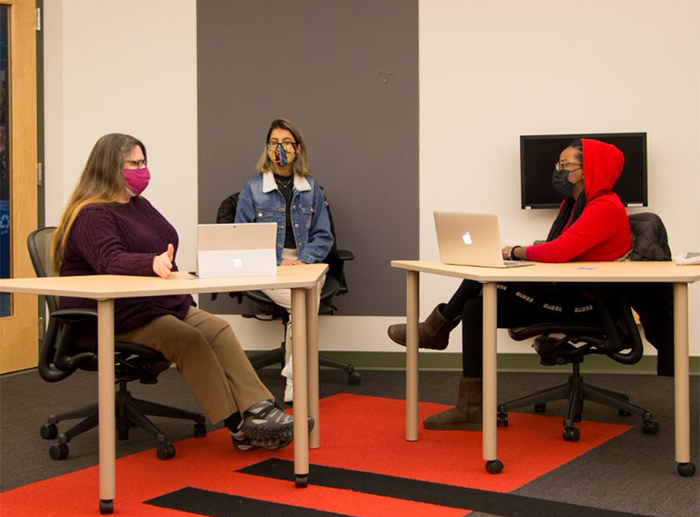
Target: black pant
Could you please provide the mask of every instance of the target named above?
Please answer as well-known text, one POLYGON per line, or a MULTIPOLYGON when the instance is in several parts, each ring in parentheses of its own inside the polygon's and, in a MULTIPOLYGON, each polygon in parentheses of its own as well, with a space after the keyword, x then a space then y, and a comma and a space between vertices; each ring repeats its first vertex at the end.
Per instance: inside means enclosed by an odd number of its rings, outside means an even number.
MULTIPOLYGON (((497 323, 499 328, 511 328, 545 322, 569 321, 574 322, 597 322, 598 318, 593 298, 587 294, 581 284, 561 283, 507 283, 497 285, 498 306, 497 323)), ((463 359, 463 375, 467 377, 482 377, 483 357, 483 314, 482 285, 476 281, 464 280, 449 302, 442 309, 443 316, 449 320, 462 315, 463 359)))

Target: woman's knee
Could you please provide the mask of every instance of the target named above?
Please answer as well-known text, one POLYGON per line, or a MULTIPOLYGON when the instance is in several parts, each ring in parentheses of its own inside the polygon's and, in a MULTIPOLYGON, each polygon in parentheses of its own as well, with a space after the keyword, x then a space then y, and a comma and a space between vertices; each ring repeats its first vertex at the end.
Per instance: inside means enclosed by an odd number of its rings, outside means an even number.
POLYGON ((208 342, 215 340, 219 336, 226 333, 233 333, 231 326, 227 321, 220 317, 203 310, 192 308, 186 317, 184 322, 202 334, 208 342))
POLYGON ((474 321, 481 322, 483 315, 483 302, 482 297, 479 296, 468 299, 464 305, 462 313, 463 322, 470 322, 474 321))
POLYGON ((204 335, 195 328, 191 327, 176 337, 173 336, 172 339, 164 340, 161 350, 168 359, 176 363, 180 362, 188 357, 202 357, 202 354, 210 353, 208 343, 204 335))

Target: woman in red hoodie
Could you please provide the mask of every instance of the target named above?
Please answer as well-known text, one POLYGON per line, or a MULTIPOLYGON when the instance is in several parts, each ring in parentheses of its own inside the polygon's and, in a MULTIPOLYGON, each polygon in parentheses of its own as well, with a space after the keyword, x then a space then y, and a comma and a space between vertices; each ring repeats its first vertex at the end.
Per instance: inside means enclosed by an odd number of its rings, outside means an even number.
MULTIPOLYGON (((624 257, 632 250, 632 239, 628 216, 624 206, 612 189, 621 174, 624 163, 624 154, 613 145, 590 139, 581 139, 573 142, 561 153, 552 178, 553 187, 564 199, 546 241, 528 246, 510 246, 503 249, 503 258, 547 262, 592 261, 613 261, 624 257)), ((457 406, 428 417, 424 422, 425 428, 443 430, 479 430, 482 426, 482 311, 481 283, 465 279, 448 303, 438 305, 419 327, 419 347, 440 350, 447 348, 450 331, 463 321, 463 376, 460 380, 457 406)), ((597 318, 591 299, 582 294, 579 286, 565 283, 509 283, 498 285, 498 327, 510 328, 548 321, 591 321, 597 318)), ((394 342, 406 346, 406 324, 389 326, 388 335, 394 342)))

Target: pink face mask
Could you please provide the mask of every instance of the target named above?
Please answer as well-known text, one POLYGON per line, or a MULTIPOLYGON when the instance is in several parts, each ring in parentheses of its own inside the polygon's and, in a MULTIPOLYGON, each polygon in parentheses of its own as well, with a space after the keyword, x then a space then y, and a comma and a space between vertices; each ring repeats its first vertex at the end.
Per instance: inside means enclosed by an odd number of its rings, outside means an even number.
POLYGON ((146 167, 138 169, 124 169, 123 173, 125 182, 128 189, 134 196, 140 195, 148 186, 150 179, 150 170, 146 167))

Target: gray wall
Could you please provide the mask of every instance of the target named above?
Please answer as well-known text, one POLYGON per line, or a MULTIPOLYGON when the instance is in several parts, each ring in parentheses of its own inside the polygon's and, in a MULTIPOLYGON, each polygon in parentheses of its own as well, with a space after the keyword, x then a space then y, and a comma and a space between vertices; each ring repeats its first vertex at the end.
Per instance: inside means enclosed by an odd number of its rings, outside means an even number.
MULTIPOLYGON (((337 301, 342 315, 405 315, 405 275, 389 267, 391 258, 418 258, 418 0, 302 0, 291 3, 283 0, 255 1, 204 0, 197 4, 198 76, 199 223, 214 223, 217 207, 226 196, 241 189, 247 179, 255 174, 255 164, 264 146, 267 129, 273 119, 285 116, 299 125, 306 141, 313 175, 323 186, 333 212, 339 248, 351 249, 357 258, 345 266, 351 293, 337 301)), ((237 313, 240 307, 224 295, 215 302, 201 299, 202 306, 217 313, 237 313)))

